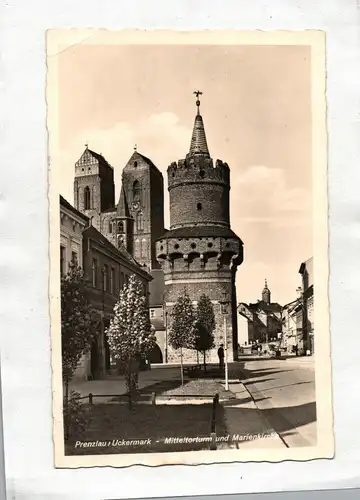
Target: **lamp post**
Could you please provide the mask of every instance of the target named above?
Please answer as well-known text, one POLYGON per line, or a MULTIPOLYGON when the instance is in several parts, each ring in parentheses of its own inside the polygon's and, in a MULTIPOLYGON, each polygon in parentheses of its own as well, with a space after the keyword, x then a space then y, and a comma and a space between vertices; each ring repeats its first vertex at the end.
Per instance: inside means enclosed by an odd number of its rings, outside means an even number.
POLYGON ((168 361, 168 320, 167 322, 168 317, 168 313, 169 312, 165 311, 165 362, 167 365, 168 361))
POLYGON ((226 300, 227 295, 225 291, 224 293, 224 300, 220 302, 221 306, 221 311, 224 317, 224 341, 225 347, 224 351, 225 357, 225 390, 227 391, 229 390, 228 373, 228 366, 227 347, 228 349, 227 340, 227 316, 228 312, 229 300, 226 300))

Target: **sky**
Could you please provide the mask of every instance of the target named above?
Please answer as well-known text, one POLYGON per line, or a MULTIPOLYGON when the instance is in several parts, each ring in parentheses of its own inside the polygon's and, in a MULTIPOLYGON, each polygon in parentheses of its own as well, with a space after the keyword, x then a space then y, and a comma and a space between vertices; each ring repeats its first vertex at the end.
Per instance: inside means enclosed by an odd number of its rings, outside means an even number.
POLYGON ((296 298, 296 288, 300 285, 299 265, 312 255, 312 194, 311 93, 310 48, 306 46, 235 45, 231 46, 201 45, 113 45, 77 44, 58 53, 58 139, 61 174, 59 192, 73 204, 73 182, 75 165, 88 143, 90 149, 102 154, 114 168, 116 202, 120 192, 122 170, 137 145, 137 150, 151 159, 164 175, 165 193, 165 226, 169 227, 167 168, 171 162, 185 157, 189 147, 196 109, 194 90, 202 90, 201 107, 210 153, 214 160, 218 158, 229 164, 231 176, 231 226, 244 243, 244 261, 237 271, 237 302, 255 302, 260 298, 266 277, 274 301, 284 304, 296 298))

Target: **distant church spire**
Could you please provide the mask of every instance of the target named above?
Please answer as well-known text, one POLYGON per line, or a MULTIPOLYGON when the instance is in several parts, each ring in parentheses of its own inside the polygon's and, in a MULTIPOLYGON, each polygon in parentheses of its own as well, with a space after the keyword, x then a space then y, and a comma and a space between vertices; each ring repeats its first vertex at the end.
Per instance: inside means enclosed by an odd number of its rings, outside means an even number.
POLYGON ((268 289, 267 279, 265 279, 265 285, 262 294, 262 299, 266 304, 270 304, 271 302, 271 293, 269 287, 268 289))
POLYGON ((202 117, 200 113, 200 103, 199 96, 203 94, 200 90, 193 92, 196 96, 197 100, 196 99, 197 113, 195 119, 191 141, 190 146, 189 152, 188 156, 200 155, 210 157, 209 149, 208 148, 204 126, 202 117))

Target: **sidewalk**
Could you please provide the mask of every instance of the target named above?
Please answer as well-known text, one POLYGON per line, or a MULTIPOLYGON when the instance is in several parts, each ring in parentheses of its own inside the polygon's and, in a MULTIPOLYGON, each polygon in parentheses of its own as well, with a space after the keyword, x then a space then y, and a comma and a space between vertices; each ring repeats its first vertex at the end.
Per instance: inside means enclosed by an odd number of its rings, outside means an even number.
POLYGON ((238 435, 242 437, 236 440, 237 442, 232 444, 231 448, 243 449, 250 448, 260 448, 265 449, 283 448, 286 446, 265 418, 255 404, 250 394, 241 382, 229 383, 229 390, 236 395, 236 400, 226 402, 222 404, 225 414, 225 418, 228 431, 231 436, 238 435))

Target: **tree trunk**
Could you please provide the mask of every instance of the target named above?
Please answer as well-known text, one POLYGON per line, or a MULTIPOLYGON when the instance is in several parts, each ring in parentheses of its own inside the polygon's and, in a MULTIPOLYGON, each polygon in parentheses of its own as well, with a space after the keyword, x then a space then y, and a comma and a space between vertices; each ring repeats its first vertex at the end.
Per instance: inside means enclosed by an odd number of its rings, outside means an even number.
POLYGON ((203 354, 203 358, 204 368, 204 372, 208 371, 206 369, 206 352, 204 349, 203 354))
POLYGON ((184 385, 184 381, 183 364, 183 359, 182 348, 180 348, 180 361, 181 367, 180 365, 181 377, 181 385, 184 385))
POLYGON ((200 364, 199 359, 199 352, 197 349, 197 364, 199 365, 200 364))
POLYGON ((132 375, 132 367, 131 358, 129 358, 127 370, 127 375, 126 373, 127 378, 128 392, 128 403, 129 411, 132 407, 132 379, 131 381, 132 375))

